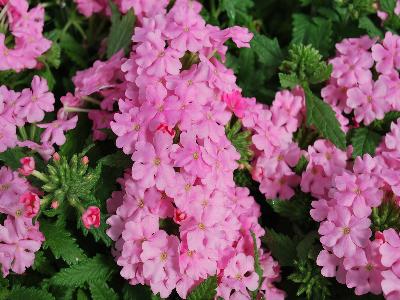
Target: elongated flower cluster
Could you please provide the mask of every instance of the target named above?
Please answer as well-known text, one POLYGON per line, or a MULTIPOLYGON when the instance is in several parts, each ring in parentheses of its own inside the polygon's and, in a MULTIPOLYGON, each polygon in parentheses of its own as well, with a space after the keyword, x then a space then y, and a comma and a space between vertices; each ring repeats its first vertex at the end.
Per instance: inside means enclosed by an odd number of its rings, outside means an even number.
POLYGON ((44 8, 40 5, 33 8, 29 9, 28 1, 23 0, 0 1, 0 70, 14 70, 18 72, 26 68, 31 69, 38 67, 38 63, 37 58, 51 48, 51 41, 47 39, 43 36, 44 17, 44 8))
POLYGON ((387 32, 383 41, 375 41, 366 36, 359 38, 353 38, 347 39, 336 45, 337 52, 337 56, 330 61, 333 66, 332 76, 330 82, 322 91, 322 95, 325 101, 336 107, 343 113, 348 114, 354 114, 354 120, 358 123, 362 123, 368 125, 375 119, 383 119, 385 113, 392 110, 400 110, 399 101, 397 101, 399 93, 398 87, 400 79, 397 69, 400 67, 400 36, 387 32))
MULTIPOLYGON (((132 9, 134 10, 136 16, 141 20, 145 17, 152 17, 158 14, 166 14, 166 8, 170 0, 114 0, 113 2, 118 6, 119 10, 123 13, 125 13, 132 9)), ((109 15, 110 13, 109 1, 105 0, 73 0, 77 5, 79 12, 88 17, 96 13, 103 13, 109 15)))
POLYGON ((3 225, 0 225, 0 260, 1 270, 4 277, 8 275, 10 270, 18 274, 24 273, 27 268, 33 265, 35 256, 35 252, 39 250, 44 239, 43 235, 39 230, 39 222, 33 223, 32 218, 39 212, 40 201, 38 196, 25 178, 20 177, 18 173, 12 171, 6 167, 0 168, 0 213, 7 215, 3 225))
POLYGON ((230 37, 240 47, 248 47, 251 35, 246 29, 235 27, 223 30, 206 24, 199 14, 201 6, 197 1, 176 1, 169 13, 163 12, 150 18, 143 18, 142 26, 135 29, 133 50, 129 59, 123 62, 121 69, 125 73, 126 89, 124 100, 119 100, 119 112, 115 114, 111 127, 117 138, 117 146, 127 154, 132 155, 133 165, 121 181, 122 191, 114 193, 108 204, 110 213, 115 214, 106 221, 111 226, 107 234, 116 242, 114 252, 117 262, 122 268, 121 275, 132 284, 145 284, 150 286, 153 292, 167 298, 174 288, 183 299, 198 283, 211 276, 218 276, 218 295, 225 299, 250 299, 249 291, 256 291, 260 282, 262 291, 271 299, 283 299, 283 293, 273 287, 272 283, 280 278, 277 265, 268 254, 260 252, 265 277, 260 279, 254 268, 254 247, 251 232, 255 234, 258 248, 264 231, 257 223, 260 211, 248 189, 236 187, 233 178, 233 171, 238 167, 237 160, 241 157, 226 136, 224 127, 233 115, 223 99, 223 95, 241 90, 236 86, 234 73, 223 65, 227 48, 224 44, 230 37), (222 62, 216 58, 216 53, 222 58, 222 62))

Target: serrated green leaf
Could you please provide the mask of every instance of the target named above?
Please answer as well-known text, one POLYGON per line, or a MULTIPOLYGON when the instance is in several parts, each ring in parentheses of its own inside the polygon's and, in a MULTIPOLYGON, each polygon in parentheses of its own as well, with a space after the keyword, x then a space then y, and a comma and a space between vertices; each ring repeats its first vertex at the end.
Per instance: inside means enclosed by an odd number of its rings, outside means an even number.
POLYGON ((61 258, 69 264, 73 264, 78 263, 86 258, 86 256, 82 249, 77 245, 75 238, 72 237, 70 232, 68 232, 62 224, 56 223, 51 223, 43 219, 40 223, 40 229, 46 237, 45 243, 45 247, 49 247, 52 252, 56 258, 61 258))
POLYGON ((230 20, 230 24, 234 24, 236 20, 237 13, 245 14, 246 15, 247 14, 247 10, 253 6, 253 4, 252 0, 222 0, 221 4, 220 5, 220 9, 226 12, 230 20))
POLYGON ((60 148, 59 154, 68 158, 70 158, 75 154, 81 152, 85 146, 84 142, 88 137, 91 131, 91 126, 87 118, 79 116, 77 127, 71 130, 66 133, 66 142, 60 148))
POLYGON ((70 60, 77 64, 79 67, 84 68, 87 64, 87 56, 85 51, 81 44, 77 42, 73 36, 66 32, 63 32, 60 36, 60 46, 62 50, 67 56, 70 60))
POLYGON ((332 47, 332 40, 331 38, 333 33, 332 28, 332 24, 330 20, 325 18, 315 17, 312 18, 306 15, 302 14, 293 14, 293 21, 292 44, 302 44, 306 45, 310 44, 317 49, 324 55, 328 55, 331 45, 332 47))
POLYGON ((306 222, 309 218, 309 206, 311 201, 306 194, 298 193, 293 197, 289 200, 281 200, 279 199, 267 201, 267 202, 277 214, 290 220, 294 222, 306 222))
POLYGON ((93 281, 89 283, 89 287, 92 298, 92 300, 119 300, 118 296, 114 290, 108 286, 106 282, 93 281))
POLYGON ((383 33, 382 32, 368 17, 365 16, 359 19, 359 27, 360 29, 364 29, 371 38, 377 38, 375 37, 381 38, 383 37, 383 33))
POLYGON ((294 261, 296 257, 296 245, 292 239, 289 236, 275 232, 273 229, 268 229, 264 240, 272 254, 273 257, 278 260, 281 266, 294 266, 294 261))
POLYGON ((40 300, 55 300, 55 297, 50 293, 44 290, 43 290, 36 288, 30 288, 19 286, 14 286, 12 290, 8 296, 8 299, 13 300, 25 300, 29 299, 40 300))
POLYGON ((379 6, 380 10, 381 10, 390 14, 390 15, 393 14, 396 6, 396 0, 380 0, 379 2, 379 6))
POLYGON ((61 63, 61 46, 57 43, 53 41, 52 44, 51 48, 43 55, 38 59, 39 61, 44 62, 49 66, 53 67, 57 69, 58 69, 61 63))
POLYGON ((106 282, 115 271, 114 266, 114 262, 110 258, 99 255, 95 256, 96 257, 86 259, 67 268, 61 269, 61 271, 53 276, 50 280, 50 284, 71 287, 78 287, 82 286, 87 283, 95 281, 99 281, 106 282))
POLYGON ((377 133, 373 131, 368 128, 358 128, 354 130, 351 141, 353 148, 353 158, 367 154, 374 155, 375 151, 381 140, 381 136, 377 133))
POLYGON ((216 293, 217 283, 217 278, 216 276, 213 276, 209 277, 201 283, 188 295, 187 299, 190 300, 213 300, 217 292, 216 293))
POLYGON ((106 156, 100 159, 98 162, 104 166, 108 166, 113 168, 122 169, 124 170, 132 164, 132 161, 130 157, 126 155, 121 151, 106 156))
POLYGON ((307 123, 309 125, 313 125, 322 135, 324 137, 331 141, 335 145, 342 150, 346 150, 346 137, 343 131, 341 130, 340 125, 336 117, 334 112, 331 107, 313 94, 309 89, 305 89, 306 101, 307 123))
POLYGON ((257 54, 259 61, 267 67, 272 68, 277 68, 281 63, 283 59, 283 54, 280 47, 277 38, 272 39, 260 34, 255 34, 255 35, 251 42, 251 47, 257 54))
POLYGON ((7 151, 0 153, 0 161, 4 162, 9 167, 14 170, 18 169, 21 165, 20 160, 22 158, 25 156, 24 151, 23 153, 22 148, 16 147, 17 148, 8 149, 7 151))
POLYGON ((308 256, 316 239, 317 239, 319 235, 318 234, 316 231, 311 231, 313 232, 309 232, 298 244, 296 248, 297 253, 297 257, 301 259, 306 259, 308 256))
POLYGON ((107 57, 110 58, 116 53, 122 49, 126 52, 128 49, 131 42, 131 38, 133 33, 136 17, 132 9, 127 12, 124 16, 121 16, 115 4, 110 1, 110 4, 112 13, 112 17, 111 21, 112 23, 110 31, 108 38, 107 57))
POLYGON ((260 264, 259 250, 258 250, 256 237, 253 231, 251 234, 253 242, 253 247, 254 265, 254 269, 257 274, 258 274, 259 278, 259 283, 257 289, 251 293, 253 299, 257 299, 258 292, 262 284, 263 280, 263 270, 260 264))
POLYGON ((386 113, 384 118, 382 119, 384 120, 376 120, 371 124, 368 127, 372 129, 374 131, 378 132, 382 135, 383 135, 390 131, 391 123, 397 121, 400 117, 400 111, 391 111, 387 113, 386 113))
POLYGON ((301 84, 299 81, 299 80, 295 74, 287 74, 279 73, 279 77, 280 83, 282 88, 289 88, 291 89, 301 84))

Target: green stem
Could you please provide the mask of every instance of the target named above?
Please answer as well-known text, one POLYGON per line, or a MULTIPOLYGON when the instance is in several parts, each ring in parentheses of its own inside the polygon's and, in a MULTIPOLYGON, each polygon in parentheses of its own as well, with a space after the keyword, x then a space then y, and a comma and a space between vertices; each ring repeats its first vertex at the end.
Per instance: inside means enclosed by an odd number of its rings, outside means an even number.
POLYGON ((64 106, 64 111, 67 112, 84 112, 88 113, 89 112, 93 110, 91 109, 87 109, 75 107, 72 107, 64 106))
POLYGON ((31 175, 32 175, 40 180, 44 182, 48 182, 49 179, 48 178, 46 175, 36 170, 34 170, 31 175))
POLYGON ((98 105, 102 104, 100 103, 102 102, 92 97, 88 96, 85 96, 81 98, 83 99, 81 100, 85 100, 84 101, 98 105))
POLYGON ((24 140, 28 140, 28 137, 25 127, 18 127, 19 132, 22 139, 24 140))
POLYGON ((34 141, 36 136, 36 131, 37 127, 35 123, 33 123, 30 128, 30 140, 34 141))

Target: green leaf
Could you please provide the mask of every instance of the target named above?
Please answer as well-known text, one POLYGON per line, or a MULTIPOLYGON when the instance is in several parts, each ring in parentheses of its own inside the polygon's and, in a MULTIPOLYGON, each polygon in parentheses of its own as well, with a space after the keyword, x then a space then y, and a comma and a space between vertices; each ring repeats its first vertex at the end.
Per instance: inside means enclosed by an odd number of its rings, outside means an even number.
POLYGON ((58 69, 61 63, 61 46, 57 43, 53 41, 50 50, 48 50, 45 54, 41 56, 38 60, 47 64, 47 65, 55 68, 58 69))
POLYGON ((253 7, 253 1, 251 0, 222 0, 220 7, 221 10, 226 11, 227 15, 230 20, 230 24, 235 24, 236 22, 236 17, 238 14, 245 15, 248 13, 248 9, 252 7, 253 7))
POLYGON ((277 38, 272 39, 260 34, 255 34, 255 35, 251 42, 251 48, 254 50, 258 57, 260 62, 267 67, 272 68, 278 68, 281 63, 283 59, 283 54, 280 47, 277 38))
POLYGON ((304 155, 302 155, 300 159, 294 168, 294 170, 296 174, 301 175, 306 169, 308 164, 308 160, 306 159, 304 155))
POLYGON ((374 155, 375 151, 381 140, 381 136, 377 133, 373 131, 368 128, 356 128, 351 138, 351 142, 353 146, 353 158, 364 155, 365 154, 369 154, 374 155))
POLYGON ((124 16, 122 16, 114 3, 110 1, 110 3, 112 14, 111 23, 112 23, 110 31, 108 38, 107 57, 110 58, 117 52, 122 49, 126 52, 128 49, 131 42, 131 38, 133 34, 134 26, 136 18, 132 9, 127 12, 124 16))
POLYGON ((209 277, 201 283, 188 295, 187 299, 190 300, 212 300, 215 298, 217 285, 217 278, 216 276, 212 276, 210 277, 209 277))
POLYGON ((53 276, 50 280, 50 284, 71 287, 78 287, 82 286, 87 283, 97 281, 107 281, 110 277, 116 270, 114 268, 114 262, 110 258, 99 255, 95 256, 95 257, 86 259, 82 261, 67 268, 61 269, 61 271, 53 276))
POLYGON ((396 0, 380 0, 379 2, 379 6, 380 10, 381 10, 390 14, 390 15, 393 14, 396 6, 396 0))
POLYGON ((254 264, 254 269, 257 274, 258 274, 259 278, 259 282, 258 286, 256 290, 252 292, 252 297, 253 299, 257 299, 258 292, 262 284, 263 280, 263 270, 260 264, 260 260, 259 253, 257 245, 256 237, 253 231, 251 234, 253 242, 253 246, 254 264))
POLYGON ((238 163, 248 164, 252 157, 254 152, 250 148, 252 143, 251 138, 251 132, 248 130, 242 130, 242 125, 240 120, 238 119, 235 120, 233 119, 226 125, 225 130, 227 138, 229 139, 236 150, 240 153, 241 157, 238 163))
POLYGON ((29 299, 40 300, 55 300, 55 297, 47 291, 35 288, 30 288, 18 286, 14 286, 10 294, 8 295, 8 299, 13 300, 25 300, 29 299))
POLYGON ((119 151, 112 154, 108 155, 102 158, 98 161, 98 163, 103 165, 104 166, 108 166, 110 167, 124 170, 132 164, 132 161, 130 157, 126 155, 121 151, 119 151))
POLYGON ((72 62, 76 63, 78 67, 79 67, 83 68, 87 66, 88 59, 87 58, 86 52, 80 43, 77 42, 73 36, 66 32, 63 32, 60 36, 60 46, 62 50, 72 62))
POLYGON ((311 202, 307 194, 298 193, 293 197, 289 200, 281 200, 279 199, 267 201, 267 202, 275 212, 281 216, 286 218, 294 222, 302 222, 306 221, 309 217, 309 206, 311 202))
POLYGON ((133 286, 127 283, 125 283, 122 289, 122 296, 123 300, 142 299, 151 299, 152 295, 153 295, 149 287, 148 286, 138 285, 133 286))
POLYGON ((360 29, 364 29, 371 38, 375 38, 377 37, 382 38, 383 36, 382 31, 367 17, 365 16, 359 19, 359 25, 358 25, 360 29))
POLYGON ((91 295, 93 300, 119 300, 118 296, 114 290, 108 286, 106 282, 93 281, 89 283, 89 287, 91 295))
POLYGON ((273 229, 268 229, 264 240, 272 254, 273 257, 278 260, 281 266, 294 266, 294 260, 296 257, 296 245, 292 239, 286 235, 275 232, 273 229))
POLYGON ((369 125, 369 128, 383 135, 390 131, 391 123, 397 121, 400 117, 400 111, 391 111, 387 113, 386 113, 384 118, 382 119, 384 120, 375 120, 373 123, 369 125))
POLYGON ((40 229, 46 237, 45 246, 50 248, 56 258, 61 258, 69 264, 73 264, 78 263, 86 258, 86 256, 83 251, 76 243, 76 239, 72 237, 70 232, 69 232, 64 228, 63 224, 55 223, 50 222, 45 220, 41 220, 40 225, 40 229))
POLYGON ((299 81, 299 80, 296 75, 297 74, 287 74, 279 73, 279 77, 280 83, 282 88, 289 88, 291 89, 301 84, 299 81))
POLYGON ((302 44, 306 45, 310 44, 317 49, 324 55, 328 55, 330 48, 333 44, 331 38, 333 34, 331 21, 328 19, 317 17, 312 18, 306 15, 300 14, 293 14, 293 21, 292 44, 302 44))
POLYGON ((60 148, 59 154, 66 157, 71 158, 74 153, 80 153, 83 149, 85 145, 84 140, 85 142, 91 131, 91 127, 90 123, 87 118, 80 116, 78 122, 77 127, 71 130, 66 133, 66 142, 60 148))
POLYGON ((279 69, 290 75, 290 77, 282 76, 283 83, 286 85, 293 85, 293 81, 302 85, 307 84, 317 84, 328 80, 332 71, 332 65, 327 65, 319 52, 310 45, 296 44, 292 44, 289 50, 289 58, 283 62, 279 69))
POLYGON ((296 248, 297 253, 297 257, 301 259, 306 259, 308 256, 313 247, 312 247, 315 241, 319 236, 317 232, 315 231, 311 231, 299 242, 296 248))
POLYGON ((309 89, 305 89, 306 101, 307 125, 313 125, 322 135, 322 136, 328 139, 340 149, 345 150, 346 148, 346 137, 343 131, 341 130, 340 125, 336 117, 334 112, 331 107, 313 94, 309 89))
POLYGON ((4 162, 4 163, 12 169, 15 170, 19 168, 21 164, 19 160, 25 156, 27 156, 23 153, 22 148, 16 147, 17 148, 8 149, 7 151, 0 153, 0 161, 4 162))

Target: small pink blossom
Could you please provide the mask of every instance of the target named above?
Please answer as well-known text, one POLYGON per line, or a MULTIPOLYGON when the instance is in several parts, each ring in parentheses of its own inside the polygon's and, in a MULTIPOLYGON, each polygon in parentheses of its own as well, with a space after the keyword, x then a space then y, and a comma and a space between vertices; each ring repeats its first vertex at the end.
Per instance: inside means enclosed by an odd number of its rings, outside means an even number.
POLYGON ((92 225, 93 226, 96 228, 100 227, 101 220, 100 217, 100 210, 98 207, 94 206, 89 206, 83 213, 81 218, 84 225, 86 229, 91 229, 92 225))
POLYGON ((24 208, 24 215, 29 218, 34 218, 32 217, 36 216, 40 209, 40 200, 38 195, 32 192, 27 192, 20 196, 19 201, 19 202, 23 204, 24 208))
POLYGON ((21 166, 18 170, 20 174, 24 176, 28 176, 32 174, 32 173, 35 169, 35 161, 33 157, 25 157, 20 159, 21 166))

